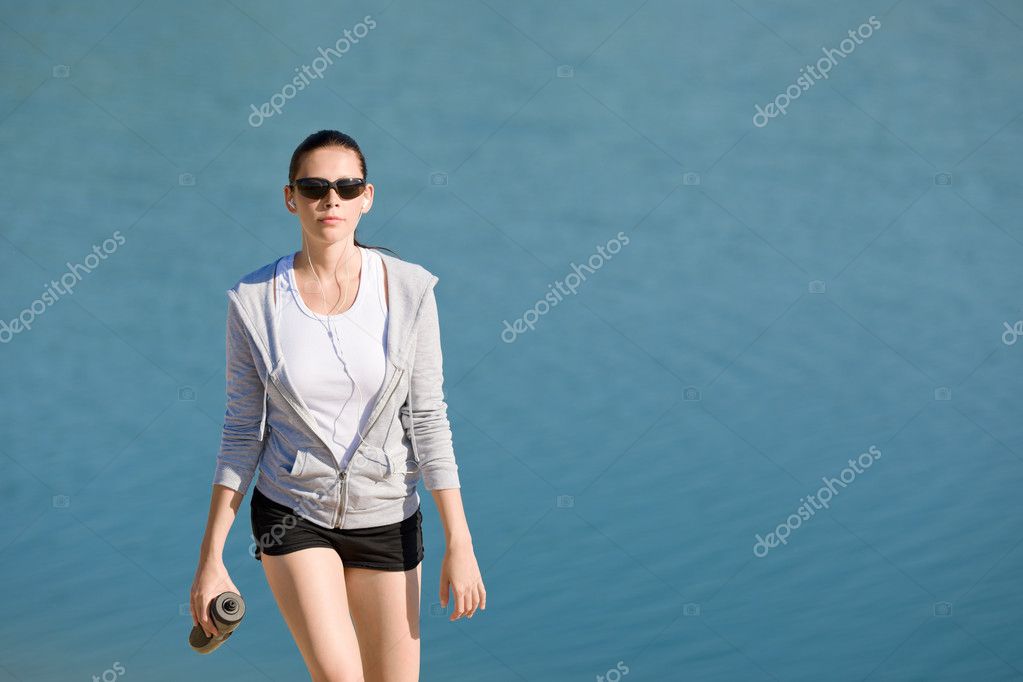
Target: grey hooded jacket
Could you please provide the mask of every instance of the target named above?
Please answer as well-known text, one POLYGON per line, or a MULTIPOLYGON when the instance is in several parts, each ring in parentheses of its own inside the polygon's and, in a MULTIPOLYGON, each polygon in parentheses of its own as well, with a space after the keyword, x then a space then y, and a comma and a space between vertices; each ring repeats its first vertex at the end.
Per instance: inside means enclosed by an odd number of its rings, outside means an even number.
POLYGON ((416 483, 421 477, 427 490, 460 487, 444 395, 439 320, 434 288, 439 278, 421 266, 378 251, 383 260, 388 285, 387 360, 383 384, 362 432, 363 439, 345 467, 341 469, 310 411, 282 377, 283 363, 278 327, 284 275, 281 258, 246 275, 227 291, 226 353, 227 405, 213 482, 245 494, 258 468, 257 488, 271 499, 292 508, 297 515, 328 528, 355 529, 394 523, 413 515, 420 502, 416 483))

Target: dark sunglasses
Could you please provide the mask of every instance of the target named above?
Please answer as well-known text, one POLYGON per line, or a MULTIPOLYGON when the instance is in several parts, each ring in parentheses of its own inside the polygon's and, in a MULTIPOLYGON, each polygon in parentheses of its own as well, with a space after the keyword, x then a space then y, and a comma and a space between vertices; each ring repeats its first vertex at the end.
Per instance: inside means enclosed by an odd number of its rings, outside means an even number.
POLYGON ((291 185, 298 193, 307 198, 317 200, 326 196, 332 187, 342 199, 354 199, 363 193, 366 185, 365 178, 340 178, 333 182, 323 178, 308 177, 296 179, 291 185))

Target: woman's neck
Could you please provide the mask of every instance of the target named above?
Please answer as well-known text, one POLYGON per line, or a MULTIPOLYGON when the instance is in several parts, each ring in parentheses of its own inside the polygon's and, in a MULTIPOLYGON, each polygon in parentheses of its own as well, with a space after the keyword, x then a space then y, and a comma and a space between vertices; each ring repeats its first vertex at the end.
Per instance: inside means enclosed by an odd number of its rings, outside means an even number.
POLYGON ((296 271, 306 273, 313 279, 319 277, 321 281, 330 282, 347 277, 351 279, 357 279, 361 271, 361 252, 352 241, 334 243, 323 247, 311 247, 307 244, 303 244, 301 250, 295 253, 293 266, 296 271))

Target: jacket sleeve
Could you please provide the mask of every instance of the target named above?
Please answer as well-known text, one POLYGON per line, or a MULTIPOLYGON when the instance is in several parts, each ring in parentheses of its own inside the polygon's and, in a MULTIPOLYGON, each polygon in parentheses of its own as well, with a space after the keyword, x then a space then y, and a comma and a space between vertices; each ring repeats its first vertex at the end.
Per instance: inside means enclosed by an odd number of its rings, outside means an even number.
POLYGON ((256 368, 248 334, 233 296, 228 292, 228 308, 226 326, 226 410, 223 424, 220 447, 213 482, 246 494, 257 467, 264 445, 262 437, 265 414, 265 386, 256 368))
POLYGON ((417 328, 409 397, 401 411, 403 425, 413 444, 426 490, 454 488, 461 488, 453 449, 452 436, 443 389, 443 367, 438 309, 432 284, 424 298, 420 312, 417 328))

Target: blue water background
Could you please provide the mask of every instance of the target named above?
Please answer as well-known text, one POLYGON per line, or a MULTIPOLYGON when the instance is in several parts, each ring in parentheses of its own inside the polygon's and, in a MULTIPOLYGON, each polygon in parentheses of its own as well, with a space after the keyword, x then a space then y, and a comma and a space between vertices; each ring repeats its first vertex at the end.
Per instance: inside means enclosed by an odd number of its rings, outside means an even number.
POLYGON ((210 658, 188 650, 188 594, 205 520, 224 407, 224 293, 241 275, 299 247, 299 228, 280 198, 291 152, 302 138, 321 127, 343 129, 362 143, 377 194, 358 236, 437 273, 447 398, 470 528, 489 595, 487 610, 468 622, 434 614, 444 538, 433 501, 423 487, 425 530, 422 654, 423 680, 1007 681, 1023 679, 1023 393, 1023 322, 1023 13, 1021 3, 908 0, 857 2, 488 1, 281 3, 132 1, 5 3, 0 11, 2 183, 0 319, 7 325, 35 305, 30 329, 3 334, 0 500, 0 682, 103 679, 166 680, 300 680, 307 675, 257 562, 249 558, 248 500, 228 539, 225 562, 249 604, 242 630, 210 658), (773 118, 753 117, 873 15, 881 25, 773 118), (368 16, 374 25, 299 92, 284 85, 368 16), (871 446, 881 453, 806 520, 791 514, 871 446), (123 239, 63 296, 43 302, 47 286, 118 234, 123 239), (753 544, 783 524, 793 525, 786 540, 758 558, 753 544), (279 114, 252 115, 278 93, 279 114))

